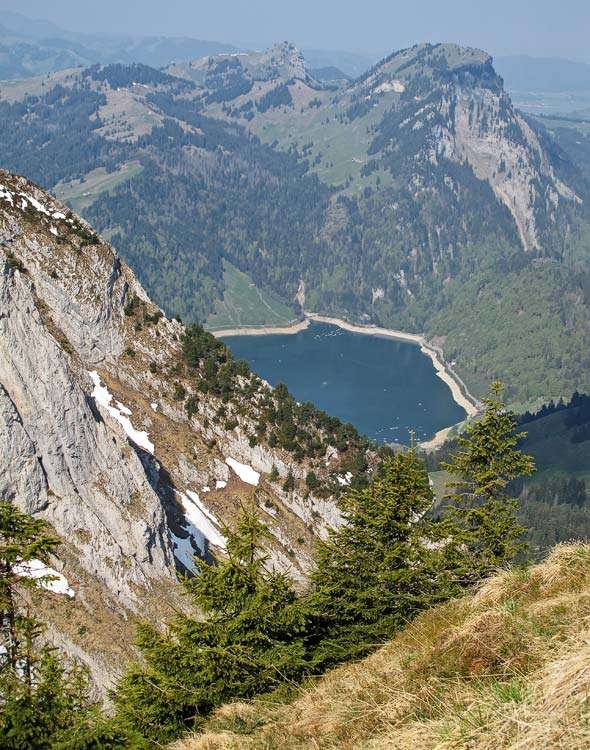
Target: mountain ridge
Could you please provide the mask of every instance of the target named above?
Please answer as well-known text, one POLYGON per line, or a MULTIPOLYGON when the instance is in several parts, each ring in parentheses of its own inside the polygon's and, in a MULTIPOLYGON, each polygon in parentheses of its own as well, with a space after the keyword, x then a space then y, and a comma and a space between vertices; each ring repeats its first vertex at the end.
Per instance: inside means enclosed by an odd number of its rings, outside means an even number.
POLYGON ((584 239, 589 220, 587 179, 540 125, 515 110, 486 53, 453 45, 420 44, 389 56, 359 79, 340 85, 319 85, 306 73, 303 59, 288 42, 265 53, 226 55, 168 69, 168 73, 106 65, 58 76, 30 91, 25 104, 23 89, 5 83, 0 114, 9 138, 0 156, 5 164, 77 199, 88 217, 115 242, 153 296, 172 314, 206 321, 227 291, 226 263, 251 277, 251 282, 297 308, 300 289, 305 288, 306 308, 354 321, 425 334, 454 361, 471 390, 481 394, 496 376, 506 380, 515 400, 567 396, 577 388, 586 389, 589 367, 580 344, 590 323, 586 285, 588 254, 584 239), (65 148, 65 121, 75 112, 81 137, 74 148, 65 148), (505 344, 516 329, 533 351, 527 356, 505 344), (46 144, 35 162, 23 144, 37 140, 46 144), (52 125, 42 130, 35 124, 41 111, 52 125), (153 211, 154 200, 162 201, 162 212, 153 211), (538 299, 526 293, 535 286, 538 299), (22 105, 31 116, 22 120, 22 105), (476 312, 466 319, 465 308, 476 312))

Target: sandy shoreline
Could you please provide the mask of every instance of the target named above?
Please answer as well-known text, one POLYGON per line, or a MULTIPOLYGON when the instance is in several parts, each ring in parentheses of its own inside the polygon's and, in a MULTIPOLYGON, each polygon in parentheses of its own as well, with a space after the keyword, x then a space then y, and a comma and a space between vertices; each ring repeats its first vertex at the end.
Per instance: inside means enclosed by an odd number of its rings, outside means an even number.
MULTIPOLYGON (((294 334, 307 328, 311 321, 338 326, 344 330, 355 333, 389 338, 400 341, 404 341, 418 345, 423 353, 431 358, 438 377, 448 386, 455 402, 463 408, 469 417, 475 416, 478 412, 478 402, 468 391, 460 379, 445 362, 440 351, 428 343, 423 335, 383 328, 373 325, 356 325, 340 319, 309 312, 305 312, 305 319, 289 326, 281 327, 245 327, 222 330, 212 332, 215 337, 246 335, 294 334)), ((423 449, 433 450, 444 442, 453 426, 440 430, 433 438, 420 444, 423 449)))
POLYGON ((211 331, 212 335, 218 338, 229 336, 255 335, 290 334, 294 334, 309 327, 310 322, 308 318, 283 327, 259 326, 238 327, 225 329, 220 329, 211 331))

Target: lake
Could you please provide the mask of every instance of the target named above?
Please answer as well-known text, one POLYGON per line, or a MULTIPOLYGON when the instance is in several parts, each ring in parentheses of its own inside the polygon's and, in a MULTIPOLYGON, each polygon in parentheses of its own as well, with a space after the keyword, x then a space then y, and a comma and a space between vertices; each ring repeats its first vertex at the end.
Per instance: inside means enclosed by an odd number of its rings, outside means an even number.
POLYGON ((256 373, 273 385, 283 381, 298 402, 310 401, 329 414, 351 423, 363 434, 380 443, 410 442, 410 430, 414 430, 418 440, 429 440, 440 430, 465 419, 465 410, 455 402, 448 387, 437 375, 432 360, 413 344, 382 337, 349 332, 332 325, 312 322, 308 328, 295 334, 224 336, 223 340, 230 348, 236 358, 245 359, 256 373))

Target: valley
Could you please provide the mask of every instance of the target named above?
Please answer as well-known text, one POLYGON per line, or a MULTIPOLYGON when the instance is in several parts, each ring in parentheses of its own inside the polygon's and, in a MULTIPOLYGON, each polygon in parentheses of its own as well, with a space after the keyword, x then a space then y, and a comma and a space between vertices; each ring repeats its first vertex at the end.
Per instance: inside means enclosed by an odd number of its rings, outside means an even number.
POLYGON ((1 163, 63 196, 115 244, 155 300, 172 316, 203 321, 211 329, 257 325, 283 326, 299 318, 302 308, 361 324, 422 334, 445 355, 477 398, 496 376, 506 381, 512 404, 567 396, 577 388, 588 388, 590 365, 584 341, 590 329, 586 239, 589 225, 586 174, 581 144, 548 122, 549 128, 514 109, 488 54, 455 45, 421 44, 390 55, 354 81, 325 82, 314 78, 297 48, 286 42, 254 54, 221 54, 168 66, 163 72, 143 65, 112 64, 52 74, 29 96, 26 86, 0 83, 0 123, 9 137, 0 144, 1 163), (74 121, 75 140, 68 139, 74 121))
MULTIPOLYGON (((499 56, 466 44, 415 40, 452 20, 452 37, 500 50, 477 16, 476 33, 459 32, 468 12, 432 6, 412 31, 404 21, 419 9, 359 6, 352 53, 311 44, 343 33, 349 12, 340 4, 291 8, 230 8, 233 0, 197 8, 185 0, 183 14, 147 0, 137 9, 107 0, 98 8, 56 0, 51 22, 0 10, 0 747, 4 750, 292 750, 443 749, 584 750, 589 746, 590 444, 590 65, 551 57, 499 56), (231 42, 203 41, 213 15, 221 15, 214 38, 231 42)), ((515 6, 501 26, 505 49, 519 13, 515 6)))

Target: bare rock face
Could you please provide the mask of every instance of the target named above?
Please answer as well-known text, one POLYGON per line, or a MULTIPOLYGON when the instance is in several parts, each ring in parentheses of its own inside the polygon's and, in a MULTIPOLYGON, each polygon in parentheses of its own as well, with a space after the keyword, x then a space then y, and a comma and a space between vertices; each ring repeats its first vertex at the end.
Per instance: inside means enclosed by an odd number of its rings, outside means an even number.
MULTIPOLYGON (((262 442, 253 446, 248 436, 254 433, 253 415, 245 415, 243 403, 225 403, 222 410, 235 418, 233 430, 220 417, 222 400, 210 394, 199 398, 196 413, 189 416, 175 394, 183 382, 187 393, 195 386, 184 376, 180 340, 184 328, 153 305, 131 272, 86 223, 26 180, 0 170, 0 496, 12 501, 25 511, 44 519, 63 542, 55 566, 66 578, 75 596, 56 600, 42 611, 53 641, 89 664, 102 690, 132 652, 133 616, 161 623, 181 601, 176 570, 191 571, 194 553, 207 557, 224 552, 223 523, 231 523, 244 503, 254 505, 271 530, 270 561, 303 582, 315 538, 341 519, 332 497, 315 498, 305 489, 306 462, 296 463, 291 454, 262 442), (295 490, 284 492, 281 484, 290 471, 297 480, 295 490), (279 470, 279 481, 272 483, 268 476, 273 466, 279 470)), ((333 457, 327 462, 334 484, 338 466, 333 457)))
POLYGON ((545 203, 544 209, 548 214, 562 200, 577 200, 575 193, 557 178, 535 133, 525 120, 513 107, 507 93, 483 87, 457 85, 452 91, 448 91, 444 109, 450 116, 451 127, 441 130, 436 141, 436 153, 458 162, 467 161, 478 178, 489 182, 496 195, 512 214, 525 251, 542 249, 537 224, 538 201, 545 203))
MULTIPOLYGON (((65 540, 80 539, 76 546, 85 569, 98 578, 130 608, 137 608, 137 586, 149 585, 151 579, 173 577, 174 567, 163 507, 148 480, 140 458, 109 426, 84 389, 80 379, 82 372, 73 365, 50 331, 40 312, 34 282, 30 274, 16 268, 6 268, 0 279, 0 371, 2 415, 3 420, 0 459, 7 469, 3 476, 4 494, 12 498, 28 512, 40 512, 65 540)), ((78 326, 78 336, 91 325, 75 301, 63 306, 65 292, 62 288, 61 300, 54 294, 50 313, 66 330, 78 326), (74 309, 73 322, 69 317, 68 309, 74 309)), ((101 320, 99 316, 96 335, 79 353, 93 359, 102 345, 102 357, 109 352, 114 336, 101 336, 101 320)), ((29 237, 23 263, 43 250, 29 237)))
POLYGON ((389 97, 392 107, 384 115, 385 130, 389 138, 383 138, 378 148, 383 154, 405 151, 419 174, 421 164, 440 165, 443 159, 470 167, 477 178, 488 183, 499 200, 512 214, 524 251, 543 251, 543 230, 554 226, 559 202, 580 202, 579 197, 556 176, 544 147, 526 118, 514 108, 501 79, 495 72, 491 56, 481 50, 450 44, 419 44, 390 56, 357 82, 351 83, 347 95, 352 102, 365 101, 375 106, 384 97, 389 97))
POLYGON ((36 453, 35 445, 25 430, 19 414, 4 387, 0 386, 0 497, 11 500, 16 497, 24 511, 32 514, 43 510, 47 503, 47 485, 44 473, 36 453))

